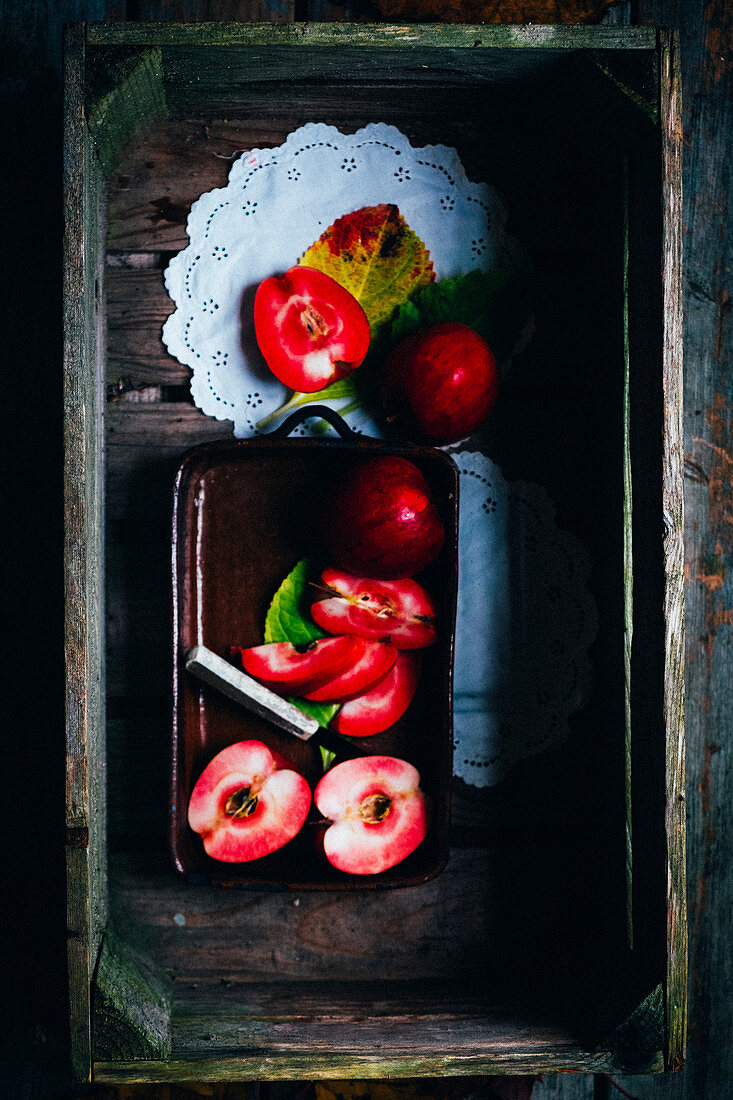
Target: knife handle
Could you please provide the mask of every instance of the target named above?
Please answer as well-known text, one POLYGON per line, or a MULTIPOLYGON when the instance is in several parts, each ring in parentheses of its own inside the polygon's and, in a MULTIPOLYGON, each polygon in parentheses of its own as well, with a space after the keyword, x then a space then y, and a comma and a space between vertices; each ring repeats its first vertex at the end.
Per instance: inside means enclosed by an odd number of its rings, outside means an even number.
POLYGON ((305 741, 309 740, 321 729, 317 719, 305 714, 295 706, 275 693, 204 646, 196 645, 187 652, 184 665, 188 671, 207 684, 216 688, 229 698, 243 705, 258 716, 271 721, 286 731, 305 741))

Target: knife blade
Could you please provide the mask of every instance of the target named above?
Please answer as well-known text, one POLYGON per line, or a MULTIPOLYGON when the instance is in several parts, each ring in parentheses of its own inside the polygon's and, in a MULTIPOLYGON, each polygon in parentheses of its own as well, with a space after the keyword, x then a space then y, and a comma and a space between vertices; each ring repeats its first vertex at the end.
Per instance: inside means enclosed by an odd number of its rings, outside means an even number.
POLYGON ((254 714, 271 722, 300 740, 312 742, 340 756, 369 755, 366 749, 348 738, 320 725, 315 717, 308 716, 292 703, 273 692, 258 681, 234 666, 203 645, 197 645, 186 651, 185 666, 187 671, 206 684, 217 689, 230 699, 244 706, 254 714))

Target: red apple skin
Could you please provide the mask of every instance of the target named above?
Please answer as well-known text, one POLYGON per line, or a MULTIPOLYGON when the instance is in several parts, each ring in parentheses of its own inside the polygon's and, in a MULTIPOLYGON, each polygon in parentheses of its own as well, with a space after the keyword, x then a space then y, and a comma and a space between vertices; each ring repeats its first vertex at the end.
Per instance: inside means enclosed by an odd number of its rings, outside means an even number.
POLYGON ((436 639, 435 621, 437 613, 432 596, 416 581, 407 577, 397 581, 387 581, 359 576, 330 567, 321 574, 321 585, 327 594, 317 598, 311 606, 311 613, 318 626, 332 634, 355 634, 368 639, 386 638, 396 649, 418 649, 433 644, 436 639))
POLYGON ((345 571, 379 579, 400 579, 413 576, 428 565, 438 556, 444 541, 444 527, 426 480, 415 464, 400 456, 382 456, 365 460, 350 469, 334 484, 323 505, 320 526, 322 540, 333 560, 345 571))
POLYGON ((308 393, 318 391, 348 374, 361 364, 366 355, 370 340, 370 326, 364 310, 351 293, 329 276, 313 268, 295 266, 280 277, 271 277, 261 283, 256 292, 254 306, 254 322, 256 339, 269 368, 278 379, 291 389, 308 393))
POLYGON ((334 702, 364 692, 381 680, 395 664, 398 654, 398 650, 389 644, 358 638, 363 647, 363 654, 356 662, 334 678, 315 688, 299 692, 304 698, 317 702, 334 702))
POLYGON ((378 683, 362 694, 346 700, 331 722, 331 727, 339 733, 351 737, 365 737, 381 733, 396 723, 406 711, 413 699, 419 682, 421 667, 421 657, 419 653, 401 651, 391 669, 378 683))
POLYGON ((457 322, 444 322, 418 330, 399 343, 388 356, 382 371, 382 396, 387 419, 404 435, 416 441, 436 445, 445 445, 463 440, 480 426, 496 403, 499 392, 499 376, 495 358, 487 343, 472 328, 457 322))
POLYGON ((325 856, 333 866, 346 873, 358 875, 378 874, 398 864, 414 851, 426 836, 429 822, 428 800, 420 788, 419 772, 407 761, 385 756, 367 756, 338 763, 323 776, 314 793, 314 801, 320 813, 333 822, 324 834, 323 843, 325 856))
POLYGON ((301 694, 333 679, 360 659, 364 651, 363 640, 355 637, 340 636, 318 640, 304 652, 300 652, 289 642, 270 643, 248 648, 230 646, 230 656, 241 664, 242 669, 277 693, 301 694))
POLYGON ((214 757, 197 780, 189 801, 188 822, 193 831, 200 834, 206 854, 216 860, 229 863, 247 862, 267 855, 289 842, 302 828, 310 807, 311 795, 308 783, 285 758, 267 748, 262 742, 251 740, 230 745, 214 757), (247 815, 235 816, 233 810, 247 800, 244 792, 248 792, 254 804, 247 815))

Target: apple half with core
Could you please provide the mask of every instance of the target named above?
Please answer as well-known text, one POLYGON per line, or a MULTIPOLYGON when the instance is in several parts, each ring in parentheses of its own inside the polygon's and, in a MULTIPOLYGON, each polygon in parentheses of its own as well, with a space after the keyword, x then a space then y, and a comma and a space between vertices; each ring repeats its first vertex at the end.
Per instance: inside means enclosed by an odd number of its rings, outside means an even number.
POLYGON ((365 693, 346 700, 330 723, 332 728, 342 735, 354 737, 373 736, 393 726, 406 711, 412 701, 418 685, 421 667, 421 653, 401 651, 389 672, 365 693))
POLYGON ((402 457, 386 455, 363 460, 347 470, 326 495, 322 508, 320 526, 322 540, 332 558, 343 570, 379 579, 394 579, 411 577, 431 563, 438 556, 444 541, 444 527, 425 477, 414 463, 402 457))
POLYGON ((308 783, 285 758, 258 741, 250 740, 229 745, 211 760, 195 784, 188 806, 188 821, 192 830, 201 835, 205 851, 212 859, 230 863, 240 863, 260 858, 284 846, 301 830, 310 808, 311 795, 308 783))
POLYGON ((256 290, 254 306, 254 323, 257 342, 271 372, 290 389, 307 393, 316 392, 352 372, 365 358, 370 342, 370 326, 364 310, 354 296, 333 278, 318 270, 304 266, 294 266, 282 276, 265 279, 256 290))
POLYGON ((436 639, 435 619, 436 609, 433 599, 421 584, 409 578, 393 581, 366 578, 330 567, 323 571, 320 578, 322 591, 311 606, 311 614, 318 626, 334 635, 352 634, 371 639, 388 638, 391 645, 398 649, 415 649, 433 644, 436 639))
POLYGON ((443 322, 417 330, 399 343, 385 361, 382 372, 382 396, 387 420, 411 440, 437 445, 445 445, 460 441, 477 429, 486 418, 497 401, 499 390, 499 374, 494 354, 484 339, 467 325, 457 322, 443 322))
POLYGON ((314 801, 319 812, 332 822, 324 834, 323 842, 326 858, 336 868, 349 874, 362 875, 378 874, 398 864, 414 851, 426 836, 429 821, 428 800, 420 788, 420 775, 413 765, 398 758, 374 755, 345 761, 328 770, 315 788, 314 801))

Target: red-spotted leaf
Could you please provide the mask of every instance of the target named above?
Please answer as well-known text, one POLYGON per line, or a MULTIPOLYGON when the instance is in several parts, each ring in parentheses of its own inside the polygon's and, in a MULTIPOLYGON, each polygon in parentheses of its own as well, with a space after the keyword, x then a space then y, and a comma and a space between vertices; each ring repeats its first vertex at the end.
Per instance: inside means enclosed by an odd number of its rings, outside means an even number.
POLYGON ((434 273, 428 250, 420 239, 408 225, 395 204, 381 204, 373 207, 365 207, 338 218, 306 252, 299 261, 302 265, 315 268, 329 275, 348 290, 358 300, 368 317, 373 341, 382 324, 390 318, 396 307, 403 303, 418 289, 434 281, 434 273))

